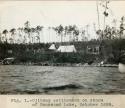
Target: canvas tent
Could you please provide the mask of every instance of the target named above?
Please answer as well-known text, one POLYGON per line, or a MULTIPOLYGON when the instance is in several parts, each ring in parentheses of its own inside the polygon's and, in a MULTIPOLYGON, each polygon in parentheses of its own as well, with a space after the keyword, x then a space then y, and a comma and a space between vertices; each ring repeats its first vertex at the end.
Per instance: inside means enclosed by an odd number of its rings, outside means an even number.
POLYGON ((56 50, 55 44, 52 44, 49 48, 49 50, 56 50))
POLYGON ((75 46, 73 45, 67 45, 65 46, 61 46, 56 50, 59 52, 76 52, 75 46))

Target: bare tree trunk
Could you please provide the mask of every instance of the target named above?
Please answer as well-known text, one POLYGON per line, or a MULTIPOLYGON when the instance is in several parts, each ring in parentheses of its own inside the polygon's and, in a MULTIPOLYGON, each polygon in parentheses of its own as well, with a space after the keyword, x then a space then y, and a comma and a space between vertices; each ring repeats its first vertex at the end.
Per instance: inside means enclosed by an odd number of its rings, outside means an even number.
MULTIPOLYGON (((104 24, 103 31, 105 29, 106 21, 106 17, 104 13, 104 24)), ((106 0, 105 9, 105 14, 107 10, 107 0, 106 0)))
POLYGON ((62 46, 63 38, 63 34, 61 32, 61 44, 62 46))
POLYGON ((100 20, 99 11, 98 4, 98 0, 96 0, 97 9, 98 21, 98 27, 100 30, 100 20))
POLYGON ((7 34, 5 34, 5 39, 7 44, 8 43, 7 38, 7 34))

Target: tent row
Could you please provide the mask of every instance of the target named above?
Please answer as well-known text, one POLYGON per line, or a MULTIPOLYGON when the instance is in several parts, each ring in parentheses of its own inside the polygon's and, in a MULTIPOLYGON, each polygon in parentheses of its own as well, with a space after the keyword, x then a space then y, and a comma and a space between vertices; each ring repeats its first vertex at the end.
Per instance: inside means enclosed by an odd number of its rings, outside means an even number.
POLYGON ((60 48, 56 48, 55 44, 52 44, 49 48, 49 50, 51 50, 59 52, 67 52, 68 53, 73 52, 77 52, 75 46, 73 45, 62 45, 58 47, 60 48))

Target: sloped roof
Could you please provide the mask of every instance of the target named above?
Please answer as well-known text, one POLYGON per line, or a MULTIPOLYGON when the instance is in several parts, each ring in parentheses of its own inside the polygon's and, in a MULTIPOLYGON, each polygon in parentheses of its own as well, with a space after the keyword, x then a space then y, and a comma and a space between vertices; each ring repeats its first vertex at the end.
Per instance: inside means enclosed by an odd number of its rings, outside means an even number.
POLYGON ((55 44, 52 44, 49 48, 49 50, 56 50, 55 44))
POLYGON ((65 46, 61 46, 56 50, 59 52, 76 52, 75 46, 73 45, 67 45, 65 46))

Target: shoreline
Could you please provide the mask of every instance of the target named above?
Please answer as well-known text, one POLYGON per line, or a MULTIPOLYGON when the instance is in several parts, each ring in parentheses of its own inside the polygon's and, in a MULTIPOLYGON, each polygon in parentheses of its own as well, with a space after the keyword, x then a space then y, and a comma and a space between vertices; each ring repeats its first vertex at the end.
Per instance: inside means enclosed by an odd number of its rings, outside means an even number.
POLYGON ((18 65, 31 66, 55 66, 59 67, 57 66, 68 67, 118 67, 118 64, 99 64, 101 63, 93 64, 90 65, 86 63, 82 64, 83 63, 33 63, 29 62, 31 63, 21 63, 7 64, 1 64, 0 62, 0 65, 18 65))

